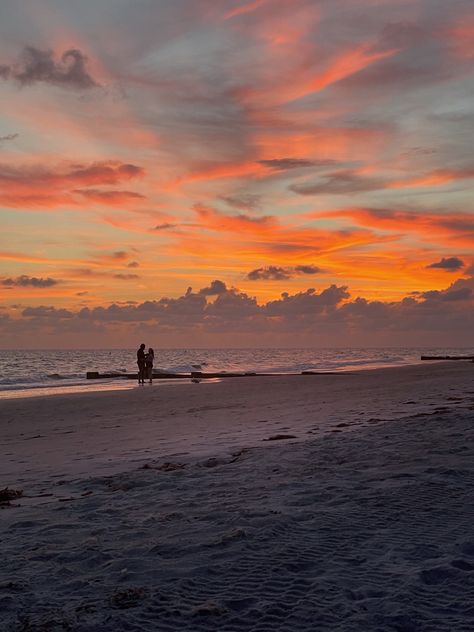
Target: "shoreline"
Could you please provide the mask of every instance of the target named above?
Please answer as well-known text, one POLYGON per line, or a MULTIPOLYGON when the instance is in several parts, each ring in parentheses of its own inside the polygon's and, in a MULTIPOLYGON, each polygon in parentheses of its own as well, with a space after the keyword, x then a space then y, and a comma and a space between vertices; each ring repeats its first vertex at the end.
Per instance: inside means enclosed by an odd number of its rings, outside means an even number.
MULTIPOLYGON (((112 391, 125 391, 133 389, 138 386, 133 378, 103 378, 86 380, 72 384, 56 381, 49 384, 39 384, 31 386, 26 385, 6 387, 0 386, 0 400, 17 399, 58 395, 68 395, 112 391)), ((428 364, 420 359, 418 362, 390 365, 377 364, 362 366, 349 366, 336 369, 310 369, 308 374, 317 375, 346 375, 352 373, 357 374, 361 372, 391 369, 401 369, 407 367, 423 366, 428 364)), ((237 379, 271 377, 289 377, 305 375, 303 371, 291 372, 259 373, 249 372, 245 375, 235 376, 237 379)), ((180 379, 154 378, 154 385, 188 384, 193 380, 193 376, 180 377, 180 379)), ((198 377, 197 379, 211 383, 232 379, 233 375, 224 375, 213 377, 198 377)), ((432 365, 447 362, 441 358, 440 360, 432 360, 428 363, 432 365)), ((467 360, 460 360, 460 362, 467 362, 467 360)), ((149 387, 148 382, 144 386, 149 387)))

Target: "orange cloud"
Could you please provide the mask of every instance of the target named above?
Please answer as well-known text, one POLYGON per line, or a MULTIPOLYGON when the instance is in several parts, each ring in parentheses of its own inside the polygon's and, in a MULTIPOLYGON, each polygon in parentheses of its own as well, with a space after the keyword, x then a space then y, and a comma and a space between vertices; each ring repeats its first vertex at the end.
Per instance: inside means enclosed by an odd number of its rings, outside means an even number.
POLYGON ((459 180, 474 178, 474 168, 469 168, 465 169, 437 169, 425 175, 394 181, 387 183, 386 188, 403 188, 420 187, 441 186, 459 180))
POLYGON ((399 51, 399 49, 393 49, 381 51, 373 51, 371 44, 364 44, 351 50, 342 52, 329 62, 325 69, 312 79, 300 87, 291 98, 294 99, 319 91, 366 68, 376 62, 391 57, 399 51))
POLYGON ((261 159, 270 159, 280 156, 293 156, 310 159, 314 157, 337 160, 353 160, 355 153, 358 159, 372 159, 383 141, 387 141, 387 132, 383 130, 343 127, 338 126, 330 127, 315 126, 308 130, 290 130, 286 129, 264 130, 254 133, 254 144, 258 148, 261 159))
POLYGON ((263 5, 267 4, 268 0, 254 0, 253 2, 245 3, 247 4, 240 5, 230 10, 224 14, 224 21, 244 14, 250 13, 256 10, 263 5))
MULTIPOLYGON (((261 89, 243 88, 237 93, 243 102, 254 106, 266 104, 283 105, 314 93, 319 92, 334 84, 355 74, 377 62, 394 56, 401 49, 395 48, 387 50, 375 50, 372 44, 362 44, 348 50, 342 51, 326 62, 319 71, 315 71, 314 65, 309 62, 306 54, 302 60, 295 59, 292 68, 287 69, 283 79, 280 75, 269 82, 261 89)), ((312 57, 317 59, 317 53, 313 52, 312 57)), ((268 63, 275 63, 275 59, 268 63)))
POLYGON ((243 214, 232 216, 221 213, 210 207, 198 204, 194 208, 201 222, 201 225, 212 230, 227 232, 234 232, 238 234, 245 234, 249 233, 258 235, 270 233, 274 230, 277 225, 276 219, 269 216, 253 217, 243 214))
POLYGON ((144 170, 136 165, 123 163, 116 161, 101 161, 88 164, 66 163, 53 167, 44 167, 36 164, 15 166, 0 163, 0 204, 13 208, 34 206, 38 207, 51 208, 62 206, 77 206, 80 202, 79 196, 88 198, 108 205, 115 204, 121 204, 125 201, 136 200, 143 197, 133 192, 115 191, 102 191, 94 189, 76 189, 85 186, 114 185, 144 176, 144 170))
POLYGON ((109 252, 102 252, 81 258, 72 256, 67 258, 63 257, 50 257, 13 251, 0 251, 0 260, 18 262, 37 264, 45 264, 49 266, 67 265, 74 266, 82 266, 82 270, 89 266, 96 267, 102 267, 105 265, 118 265, 123 266, 136 255, 133 251, 131 252, 116 249, 109 252))
POLYGON ((230 161, 216 164, 215 162, 192 169, 189 173, 171 181, 165 188, 169 192, 179 191, 184 184, 229 179, 252 179, 259 180, 269 177, 274 177, 276 172, 271 161, 282 160, 298 162, 315 160, 316 166, 325 160, 353 160, 356 153, 358 160, 368 159, 372 160, 383 143, 387 141, 389 133, 385 130, 344 127, 326 127, 315 125, 289 128, 281 126, 264 128, 260 121, 257 130, 249 135, 249 154, 253 154, 254 160, 230 161))
POLYGON ((390 209, 362 208, 355 207, 332 211, 311 213, 307 215, 314 218, 331 217, 348 217, 354 220, 358 225, 373 229, 396 231, 397 233, 414 234, 421 236, 425 240, 435 239, 442 243, 450 243, 454 242, 468 247, 474 245, 474 215, 466 213, 450 213, 440 214, 421 212, 403 211, 390 209))
POLYGON ((213 164, 206 168, 201 168, 196 170, 185 176, 179 178, 172 183, 169 188, 174 188, 186 182, 196 182, 210 180, 230 178, 235 178, 247 176, 254 177, 268 173, 268 169, 254 161, 245 161, 241 162, 229 162, 222 164, 213 164))
POLYGON ((20 262, 37 263, 45 263, 49 264, 62 263, 73 263, 74 260, 70 259, 58 259, 47 257, 28 254, 18 252, 4 251, 0 251, 0 260, 20 262))
POLYGON ((140 200, 147 199, 144 195, 135 192, 127 191, 105 191, 94 189, 85 189, 81 190, 75 190, 74 193, 76 193, 95 203, 113 206, 117 206, 140 200))
POLYGON ((265 42, 275 61, 278 57, 282 62, 286 58, 294 61, 304 62, 305 54, 313 50, 312 44, 306 41, 307 36, 316 29, 320 16, 320 8, 314 3, 306 5, 290 0, 280 0, 280 11, 269 11, 263 20, 255 25, 257 36, 265 42))
POLYGON ((274 216, 252 217, 242 214, 233 216, 222 213, 211 207, 196 205, 195 210, 200 224, 174 235, 174 240, 165 247, 167 254, 185 253, 200 259, 200 265, 209 264, 234 268, 247 268, 249 264, 267 264, 269 259, 272 265, 287 265, 312 263, 315 256, 328 258, 330 254, 338 251, 358 249, 370 245, 395 240, 397 236, 378 235, 366 229, 336 230, 308 227, 296 227, 282 223, 274 216), (228 243, 232 235, 232 245, 228 243))
POLYGON ((456 51, 460 58, 472 58, 474 55, 474 14, 464 16, 464 17, 456 22, 453 27, 447 30, 447 33, 454 45, 456 51))

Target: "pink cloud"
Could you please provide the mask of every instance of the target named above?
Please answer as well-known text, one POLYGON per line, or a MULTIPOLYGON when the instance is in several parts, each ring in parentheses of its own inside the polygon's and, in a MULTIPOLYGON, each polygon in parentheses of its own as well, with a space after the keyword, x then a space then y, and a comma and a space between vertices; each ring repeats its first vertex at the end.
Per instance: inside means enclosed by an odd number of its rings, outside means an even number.
POLYGON ((4 163, 0 165, 0 204, 11 207, 23 207, 33 206, 49 208, 60 206, 75 206, 79 204, 78 194, 82 197, 93 197, 96 202, 102 202, 107 204, 120 203, 126 200, 142 198, 138 193, 118 191, 99 191, 95 189, 78 190, 77 187, 87 187, 101 185, 115 185, 135 179, 143 177, 144 171, 141 167, 117 161, 102 161, 86 164, 66 163, 50 167, 44 167, 36 164, 16 166, 4 163))

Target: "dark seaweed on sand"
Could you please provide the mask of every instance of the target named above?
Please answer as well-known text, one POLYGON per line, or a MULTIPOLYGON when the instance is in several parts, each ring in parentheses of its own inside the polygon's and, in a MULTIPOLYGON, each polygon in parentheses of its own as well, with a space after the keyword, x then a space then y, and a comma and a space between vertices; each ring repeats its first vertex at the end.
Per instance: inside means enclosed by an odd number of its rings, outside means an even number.
POLYGON ((147 592, 144 588, 138 587, 127 588, 129 589, 118 590, 112 595, 110 600, 113 607, 121 609, 126 609, 136 607, 138 604, 138 602, 146 598, 147 592))
POLYGON ((11 489, 7 487, 6 487, 2 489, 0 489, 0 503, 9 503, 9 501, 16 499, 22 496, 24 491, 20 490, 11 489))

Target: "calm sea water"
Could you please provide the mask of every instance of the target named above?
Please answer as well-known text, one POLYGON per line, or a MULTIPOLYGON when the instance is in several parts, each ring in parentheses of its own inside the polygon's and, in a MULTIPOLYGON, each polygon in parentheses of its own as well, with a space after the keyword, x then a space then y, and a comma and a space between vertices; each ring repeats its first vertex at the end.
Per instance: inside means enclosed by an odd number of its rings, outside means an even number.
MULTIPOLYGON (((213 371, 250 371, 274 373, 298 373, 304 370, 335 370, 342 371, 405 365, 419 363, 421 354, 438 355, 460 355, 473 354, 473 349, 435 348, 386 348, 372 349, 347 349, 156 349, 155 368, 171 372, 186 372, 194 370, 213 371)), ((100 381, 87 381, 85 377, 86 371, 113 372, 132 372, 136 370, 135 349, 117 349, 113 350, 50 350, 22 351, 0 350, 0 392, 41 388, 87 387, 91 389, 101 388, 100 381)), ((125 380, 107 380, 107 386, 125 387, 125 380)))

